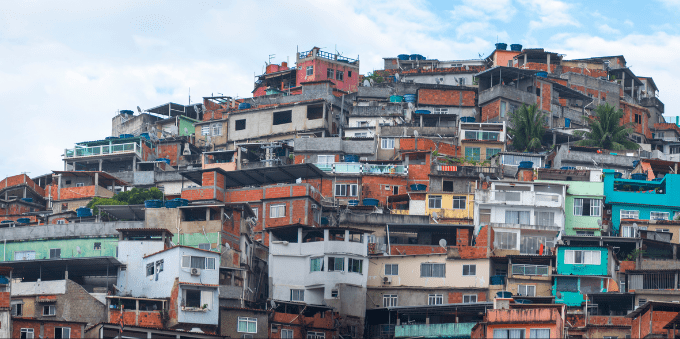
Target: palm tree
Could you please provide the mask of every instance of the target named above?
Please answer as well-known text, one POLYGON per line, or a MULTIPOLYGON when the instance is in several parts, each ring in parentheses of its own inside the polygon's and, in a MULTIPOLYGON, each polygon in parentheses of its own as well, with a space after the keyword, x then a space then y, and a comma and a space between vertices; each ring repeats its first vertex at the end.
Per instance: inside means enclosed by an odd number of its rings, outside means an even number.
POLYGON ((540 111, 536 104, 529 106, 524 105, 510 114, 510 127, 508 131, 511 137, 513 147, 517 150, 537 151, 542 148, 542 141, 545 129, 544 116, 540 111))
POLYGON ((576 145, 595 147, 612 150, 616 150, 637 149, 641 147, 638 144, 627 139, 627 136, 634 131, 631 123, 621 123, 624 113, 621 109, 617 110, 612 106, 607 103, 600 105, 595 109, 595 116, 587 120, 591 131, 578 131, 574 134, 586 138, 577 142, 576 145))

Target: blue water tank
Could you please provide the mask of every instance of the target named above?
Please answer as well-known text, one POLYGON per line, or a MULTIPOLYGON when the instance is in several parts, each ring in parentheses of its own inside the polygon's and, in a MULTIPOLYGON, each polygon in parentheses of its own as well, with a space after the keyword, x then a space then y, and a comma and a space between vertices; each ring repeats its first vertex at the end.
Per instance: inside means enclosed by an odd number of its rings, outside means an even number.
POLYGON ((547 78, 547 74, 549 73, 545 72, 541 71, 542 72, 538 72, 537 71, 536 76, 540 77, 547 78))
POLYGON ((239 110, 243 109, 247 109, 251 108, 251 107, 250 103, 240 103, 238 107, 239 110))
POLYGON ((522 51, 522 45, 520 44, 512 44, 510 45, 511 51, 515 51, 520 52, 522 51))
POLYGON ((170 165, 170 159, 164 158, 157 158, 156 161, 162 161, 169 165, 170 165))
POLYGON ((533 168, 533 162, 531 161, 521 161, 518 167, 520 168, 529 169, 533 168))
POLYGON ((76 209, 77 217, 91 217, 92 215, 92 209, 84 207, 79 207, 81 208, 76 209))
POLYGON ((22 201, 29 202, 29 203, 34 201, 33 200, 32 198, 21 198, 22 201))
POLYGON ((564 170, 576 170, 576 168, 572 166, 563 166, 559 169, 564 170))
POLYGON ((169 200, 165 202, 165 207, 168 208, 176 208, 182 205, 180 201, 173 200, 169 200))
POLYGON ((359 156, 357 155, 345 155, 345 162, 349 162, 354 163, 359 161, 359 156))
POLYGON ((427 185, 421 184, 411 184, 410 187, 411 190, 414 191, 425 191, 427 187, 427 185))
POLYGON ((497 292, 496 295, 499 298, 510 298, 512 297, 512 293, 511 292, 503 291, 499 291, 501 292, 497 292))
POLYGON ((118 137, 112 136, 108 136, 110 137, 106 137, 105 140, 109 140, 118 139, 118 137))
POLYGON ((148 140, 150 139, 150 137, 149 133, 142 133, 141 132, 140 137, 144 138, 148 140))
POLYGON ((131 134, 121 134, 119 135, 120 139, 134 138, 133 137, 135 136, 131 134))
POLYGON ((507 44, 505 43, 497 43, 495 44, 496 50, 506 50, 507 48, 507 44))
POLYGON ((410 56, 409 54, 399 54, 398 57, 399 60, 409 60, 410 56))
POLYGON ((348 203, 349 206, 358 206, 359 202, 359 200, 349 200, 348 203))
POLYGON ((159 208, 163 206, 163 201, 161 200, 156 199, 152 199, 150 200, 146 200, 145 203, 145 208, 159 208))
POLYGON ((470 123, 472 123, 476 121, 475 117, 462 117, 460 118, 461 122, 470 123))
POLYGON ((569 128, 570 126, 570 118, 565 118, 565 128, 569 128))
POLYGON ((177 198, 171 200, 176 201, 181 205, 179 206, 188 206, 189 202, 187 199, 177 198))
POLYGON ((17 223, 26 224, 31 222, 30 218, 18 218, 16 221, 17 223))
POLYGON ((403 102, 404 97, 402 96, 397 95, 393 95, 391 96, 390 97, 390 102, 403 102))
POLYGON ((134 113, 134 111, 130 110, 121 110, 120 113, 123 114, 133 115, 134 113))
POLYGON ((411 54, 410 56, 410 60, 425 60, 425 57, 419 54, 411 54))
POLYGON ((646 181, 647 179, 647 174, 641 173, 634 173, 636 174, 631 174, 631 179, 636 180, 641 180, 646 181))
POLYGON ((415 102, 416 100, 416 95, 414 94, 404 94, 403 97, 404 101, 407 102, 415 102))
POLYGON ((429 114, 432 112, 428 110, 417 110, 416 109, 415 114, 429 114))
POLYGON ((364 206, 377 206, 379 202, 378 199, 368 198, 362 200, 364 206))

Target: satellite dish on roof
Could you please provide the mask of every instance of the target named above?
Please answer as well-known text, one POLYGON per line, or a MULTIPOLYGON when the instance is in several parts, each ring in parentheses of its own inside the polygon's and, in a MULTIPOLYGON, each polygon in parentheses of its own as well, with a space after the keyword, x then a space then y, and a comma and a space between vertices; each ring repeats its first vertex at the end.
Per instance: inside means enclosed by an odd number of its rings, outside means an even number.
POLYGON ((488 176, 486 176, 485 180, 487 181, 485 182, 490 182, 490 177, 488 176))
POLYGON ((439 246, 445 249, 446 249, 447 243, 447 241, 443 238, 439 240, 439 246))
POLYGON ((437 224, 438 224, 438 216, 437 212, 432 212, 432 213, 431 217, 433 221, 437 224))
POLYGON ((412 131, 414 132, 414 136, 417 137, 419 136, 419 134, 417 130, 412 131))
POLYGON ((485 178, 483 173, 479 173, 479 175, 480 181, 484 181, 485 178))
POLYGON ((276 308, 277 305, 275 301, 273 299, 272 301, 271 299, 270 304, 272 308, 276 308))
POLYGON ((370 87, 371 85, 370 81, 367 79, 365 80, 364 81, 363 86, 366 87, 370 87))
POLYGON ((138 113, 139 111, 141 114, 142 111, 140 107, 141 106, 137 106, 138 113))
POLYGON ((602 221, 603 220, 599 219, 597 221, 598 226, 602 226, 602 221))
POLYGON ((395 73, 394 78, 395 76, 395 81, 398 82, 399 82, 400 77, 398 73, 395 73))

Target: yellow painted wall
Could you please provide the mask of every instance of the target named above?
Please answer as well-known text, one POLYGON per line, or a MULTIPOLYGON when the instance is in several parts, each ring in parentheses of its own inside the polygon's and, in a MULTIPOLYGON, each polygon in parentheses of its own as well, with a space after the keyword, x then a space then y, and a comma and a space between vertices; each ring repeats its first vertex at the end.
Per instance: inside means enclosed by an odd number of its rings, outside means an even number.
POLYGON ((398 276, 390 276, 392 281, 388 286, 392 287, 405 286, 434 287, 449 287, 453 288, 466 287, 489 287, 489 259, 461 260, 446 260, 446 254, 439 255, 397 256, 391 256, 371 257, 369 267, 367 281, 368 287, 384 287, 383 280, 385 276, 385 264, 398 264, 398 276), (421 277, 421 263, 445 263, 445 278, 421 277), (476 265, 476 276, 462 276, 463 266, 470 264, 476 265))
POLYGON ((454 218, 459 219, 464 218, 469 219, 473 219, 474 213, 474 194, 454 193, 439 193, 435 194, 433 193, 427 195, 426 204, 426 215, 432 215, 432 212, 436 212, 439 218, 454 218), (438 195, 442 196, 442 209, 429 209, 429 199, 430 195, 438 195), (453 209, 453 196, 466 196, 466 209, 453 209))

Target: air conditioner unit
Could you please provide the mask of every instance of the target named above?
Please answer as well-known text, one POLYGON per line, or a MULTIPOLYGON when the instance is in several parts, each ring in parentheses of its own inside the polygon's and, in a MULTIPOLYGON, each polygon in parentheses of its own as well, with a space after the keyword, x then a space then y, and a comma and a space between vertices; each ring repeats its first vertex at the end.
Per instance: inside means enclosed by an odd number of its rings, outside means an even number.
POLYGON ((316 209, 319 207, 315 204, 312 204, 311 207, 312 209, 316 209))
POLYGON ((368 161, 368 157, 360 157, 360 161, 368 161))
POLYGON ((392 277, 384 277, 383 280, 383 284, 391 284, 392 277))
POLYGON ((191 268, 191 275, 194 276, 199 276, 201 272, 200 273, 200 269, 196 268, 191 268))
POLYGON ((383 186, 385 187, 385 190, 390 190, 390 186, 388 185, 383 186))
POLYGON ((275 324, 271 324, 271 333, 278 333, 279 327, 279 326, 275 324))
POLYGON ((606 214, 611 215, 611 210, 607 210, 606 213, 606 214))

